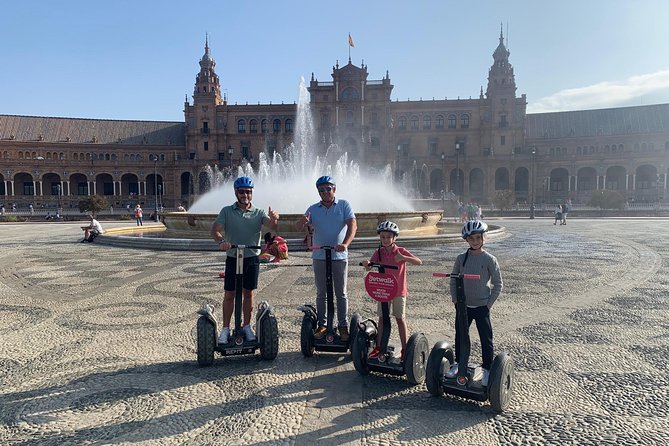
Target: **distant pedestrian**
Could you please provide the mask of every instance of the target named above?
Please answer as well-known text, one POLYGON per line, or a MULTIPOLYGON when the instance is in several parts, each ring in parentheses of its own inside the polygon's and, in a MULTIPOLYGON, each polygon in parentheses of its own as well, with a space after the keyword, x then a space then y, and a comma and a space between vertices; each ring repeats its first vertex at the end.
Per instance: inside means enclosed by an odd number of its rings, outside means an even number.
POLYGON ((134 215, 136 219, 136 225, 139 226, 143 226, 143 211, 140 205, 141 204, 137 204, 134 210, 134 215))
POLYGON ((555 219, 554 221, 554 225, 556 225, 558 221, 562 222, 562 207, 559 203, 558 205, 556 205, 554 212, 555 219))
POLYGON ((562 206, 562 219, 561 224, 566 226, 567 222, 567 216, 571 209, 571 200, 567 200, 562 206))

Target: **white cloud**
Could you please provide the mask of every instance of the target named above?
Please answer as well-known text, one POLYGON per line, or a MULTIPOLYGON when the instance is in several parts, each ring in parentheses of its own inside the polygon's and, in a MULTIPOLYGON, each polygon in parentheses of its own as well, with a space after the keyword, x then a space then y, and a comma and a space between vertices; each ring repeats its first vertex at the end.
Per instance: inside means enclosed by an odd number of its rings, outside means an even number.
POLYGON ((622 81, 607 81, 584 87, 563 90, 528 104, 528 113, 534 113, 594 109, 634 105, 640 105, 644 103, 654 103, 666 101, 669 96, 669 70, 658 71, 658 72, 634 76, 622 81))

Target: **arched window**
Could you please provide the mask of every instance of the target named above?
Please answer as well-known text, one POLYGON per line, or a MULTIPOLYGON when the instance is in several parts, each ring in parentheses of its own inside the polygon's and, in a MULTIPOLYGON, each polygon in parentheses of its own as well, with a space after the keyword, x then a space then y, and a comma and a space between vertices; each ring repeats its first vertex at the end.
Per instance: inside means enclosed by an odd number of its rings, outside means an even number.
POLYGON ((451 129, 456 128, 456 115, 452 114, 448 116, 448 128, 451 129))
POLYGON ((31 155, 30 152, 26 152, 25 154, 25 158, 27 159, 31 159, 31 155))
POLYGON ((246 131, 246 123, 244 119, 240 119, 237 123, 238 127, 238 133, 245 133, 246 131))
POLYGON ((281 123, 280 119, 274 119, 273 122, 273 132, 275 133, 279 133, 281 130, 281 123))
POLYGON ((431 116, 427 115, 423 117, 423 128, 426 129, 430 129, 431 127, 431 116))
POLYGON ((415 115, 411 117, 411 129, 414 130, 418 130, 418 124, 419 120, 417 115, 416 117, 415 115))
POLYGON ((436 118, 435 127, 438 129, 443 129, 444 127, 444 119, 443 115, 437 115, 436 118))
POLYGON ((350 101, 359 100, 360 96, 358 92, 355 88, 351 87, 347 87, 342 91, 341 96, 341 100, 344 101, 350 101))
POLYGON ((261 122, 261 132, 263 133, 267 133, 268 131, 268 123, 266 119, 263 119, 261 122))
POLYGON ((286 119, 285 122, 285 130, 288 134, 289 133, 293 131, 293 124, 292 119, 286 119))
POLYGON ((252 133, 257 133, 257 121, 256 119, 252 119, 249 123, 249 132, 252 133))
POLYGON ((133 161, 137 160, 136 159, 136 155, 135 154, 131 154, 130 156, 130 160, 133 161))
POLYGON ((24 157, 24 155, 22 151, 19 151, 18 154, 18 159, 23 159, 24 157))
POLYGON ((347 110, 346 113, 346 123, 350 125, 352 125, 354 122, 354 112, 351 110, 347 110))
POLYGON ((109 160, 111 159, 110 154, 106 153, 108 154, 105 154, 104 158, 105 160, 109 160))
POLYGON ((467 114, 462 114, 460 118, 461 120, 461 128, 469 128, 469 115, 467 114))
POLYGON ((398 127, 403 130, 406 129, 406 117, 402 116, 398 118, 398 127))
POLYGON ((117 155, 115 154, 111 154, 111 160, 117 160, 117 155))
POLYGON ((124 154, 124 158, 123 156, 124 161, 128 161, 130 157, 129 158, 129 154, 124 154))
POLYGON ((51 160, 52 159, 51 156, 51 152, 47 152, 46 155, 47 155, 46 158, 47 160, 51 160))

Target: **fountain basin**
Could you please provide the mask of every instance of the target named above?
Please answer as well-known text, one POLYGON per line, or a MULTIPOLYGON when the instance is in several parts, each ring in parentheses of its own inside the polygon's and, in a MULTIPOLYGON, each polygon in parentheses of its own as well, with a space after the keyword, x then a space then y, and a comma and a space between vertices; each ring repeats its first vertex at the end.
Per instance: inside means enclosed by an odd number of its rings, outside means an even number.
MULTIPOLYGON (((383 221, 390 220, 394 222, 399 226, 402 237, 435 235, 439 232, 436 225, 442 218, 442 210, 432 210, 428 211, 392 212, 362 213, 355 213, 358 227, 356 236, 365 237, 376 236, 376 229, 378 224, 383 221)), ((198 238, 205 239, 210 238, 210 230, 214 221, 218 214, 196 214, 173 212, 162 215, 162 219, 170 234, 176 237, 198 238)), ((282 214, 280 218, 277 233, 285 238, 304 238, 305 232, 297 231, 295 224, 301 218, 303 214, 282 214)))

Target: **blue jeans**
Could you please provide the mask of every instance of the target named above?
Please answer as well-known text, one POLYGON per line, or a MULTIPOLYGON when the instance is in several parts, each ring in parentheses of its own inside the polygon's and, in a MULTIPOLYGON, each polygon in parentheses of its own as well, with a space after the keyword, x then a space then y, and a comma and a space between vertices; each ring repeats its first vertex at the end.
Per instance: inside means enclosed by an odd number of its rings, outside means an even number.
MULTIPOLYGON (((334 289, 334 296, 336 299, 336 306, 338 327, 348 327, 347 315, 348 309, 348 300, 346 295, 348 260, 337 260, 332 262, 332 273, 334 289)), ((326 292, 327 287, 326 272, 326 261, 313 259, 313 268, 315 276, 315 282, 317 294, 316 303, 318 318, 318 325, 326 326, 327 315, 326 292)))

